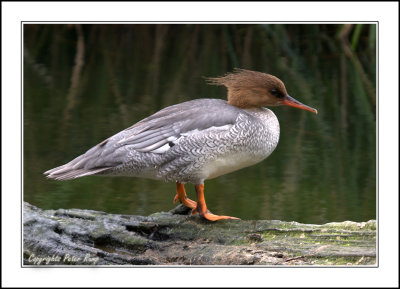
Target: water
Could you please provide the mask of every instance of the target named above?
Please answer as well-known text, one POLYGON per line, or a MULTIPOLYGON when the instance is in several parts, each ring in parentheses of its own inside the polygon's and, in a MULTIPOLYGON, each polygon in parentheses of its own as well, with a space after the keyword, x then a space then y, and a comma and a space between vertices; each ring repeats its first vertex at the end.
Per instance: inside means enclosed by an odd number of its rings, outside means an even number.
MULTIPOLYGON (((66 163, 101 141, 166 106, 196 98, 225 98, 226 89, 206 85, 202 76, 220 76, 236 67, 246 68, 274 74, 284 81, 290 95, 302 102, 319 110, 318 116, 306 111, 285 107, 272 107, 280 122, 281 136, 277 149, 262 163, 206 182, 205 194, 208 207, 213 213, 234 216, 244 219, 275 219, 312 223, 321 223, 346 220, 363 221, 376 218, 375 94, 371 94, 371 87, 362 78, 356 64, 342 52, 341 43, 335 37, 336 32, 342 28, 338 25, 84 25, 30 25, 24 24, 24 41, 23 159, 24 200, 44 209, 71 208, 93 209, 111 213, 148 215, 160 211, 167 211, 174 208, 175 184, 143 179, 120 177, 90 177, 69 181, 48 180, 43 175, 44 171, 66 163)), ((360 45, 354 51, 369 79, 375 80, 374 46, 360 45)), ((373 39, 374 25, 364 25, 359 41, 370 43, 373 39)), ((189 197, 195 199, 194 188, 189 183, 186 187, 189 197)))

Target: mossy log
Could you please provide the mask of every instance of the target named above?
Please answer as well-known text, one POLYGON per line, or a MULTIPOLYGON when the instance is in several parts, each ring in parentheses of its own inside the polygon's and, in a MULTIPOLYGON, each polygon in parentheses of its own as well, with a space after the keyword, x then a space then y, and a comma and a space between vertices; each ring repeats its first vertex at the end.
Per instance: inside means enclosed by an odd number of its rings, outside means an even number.
POLYGON ((23 222, 24 226, 24 266, 83 265, 88 266, 99 265, 264 265, 376 265, 376 220, 358 223, 349 221, 319 225, 273 220, 255 220, 249 221, 233 220, 210 222, 191 215, 188 209, 181 204, 169 212, 156 213, 149 216, 119 215, 89 210, 71 209, 43 210, 24 202, 23 222))

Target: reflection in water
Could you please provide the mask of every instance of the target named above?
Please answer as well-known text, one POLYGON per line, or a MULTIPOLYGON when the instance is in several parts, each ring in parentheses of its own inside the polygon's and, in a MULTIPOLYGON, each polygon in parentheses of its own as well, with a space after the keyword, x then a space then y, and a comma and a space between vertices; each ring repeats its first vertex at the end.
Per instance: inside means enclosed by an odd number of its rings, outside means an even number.
MULTIPOLYGON (((313 223, 348 220, 363 221, 375 218, 375 169, 375 94, 371 85, 375 80, 375 25, 348 26, 332 25, 114 25, 42 25, 24 24, 24 200, 42 208, 85 208, 115 213, 147 215, 157 211, 166 211, 174 207, 175 184, 143 179, 118 177, 91 177, 62 182, 48 180, 42 175, 44 171, 67 162, 108 137, 166 106, 196 98, 225 98, 225 88, 207 86, 202 76, 220 76, 236 67, 246 68, 274 74, 284 81, 291 96, 318 109, 318 115, 287 107, 272 108, 280 121, 281 137, 277 148, 268 159, 259 164, 207 182, 206 199, 215 214, 221 213, 247 219, 277 219, 313 223), (345 53, 348 42, 352 48, 351 56, 345 53), (352 34, 355 29, 362 32, 356 40, 352 34)), ((194 198, 194 188, 187 185, 188 195, 194 198)))

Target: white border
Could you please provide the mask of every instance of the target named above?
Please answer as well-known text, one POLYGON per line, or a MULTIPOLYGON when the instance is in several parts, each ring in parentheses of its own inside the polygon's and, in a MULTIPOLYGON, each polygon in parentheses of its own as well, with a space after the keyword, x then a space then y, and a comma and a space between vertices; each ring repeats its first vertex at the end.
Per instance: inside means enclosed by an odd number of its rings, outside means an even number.
POLYGON ((399 98, 398 83, 398 2, 392 2, 190 2, 18 2, 2 2, 2 266, 3 286, 103 286, 122 287, 126 286, 143 287, 154 286, 159 287, 228 286, 232 287, 281 286, 299 287, 304 286, 356 286, 360 287, 383 286, 398 286, 398 102, 399 98), (21 21, 68 21, 268 21, 379 21, 380 32, 379 37, 379 146, 379 164, 380 208, 379 223, 380 237, 379 268, 199 268, 131 268, 127 269, 103 268, 21 268, 20 253, 20 202, 21 182, 20 178, 21 78, 21 56, 21 21))

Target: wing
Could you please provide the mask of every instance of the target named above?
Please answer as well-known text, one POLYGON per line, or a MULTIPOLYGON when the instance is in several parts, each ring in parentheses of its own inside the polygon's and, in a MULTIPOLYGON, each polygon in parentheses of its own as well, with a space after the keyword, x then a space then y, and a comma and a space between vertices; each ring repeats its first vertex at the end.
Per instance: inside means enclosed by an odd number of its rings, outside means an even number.
POLYGON ((150 152, 161 153, 168 149, 167 144, 171 144, 179 138, 195 131, 200 131, 212 128, 219 129, 225 129, 229 126, 234 124, 241 110, 228 104, 225 100, 211 99, 200 99, 182 103, 168 107, 139 122, 131 127, 123 131, 124 136, 117 143, 128 146, 140 152, 150 152))

